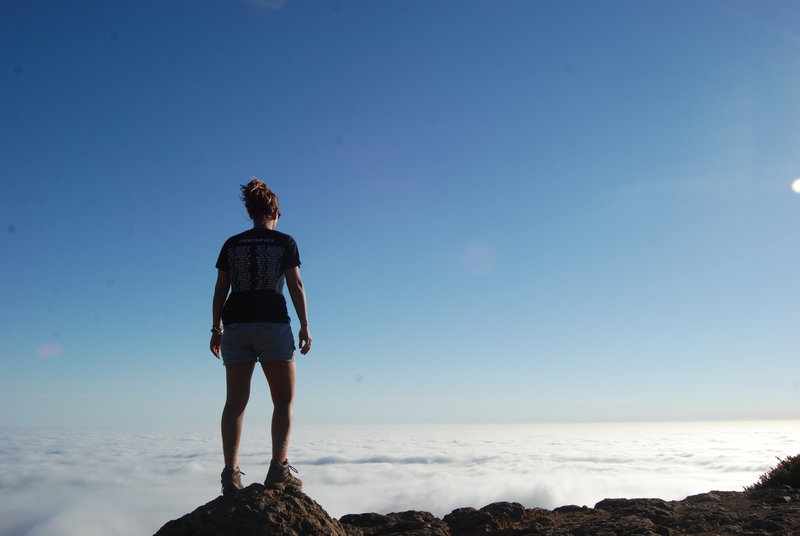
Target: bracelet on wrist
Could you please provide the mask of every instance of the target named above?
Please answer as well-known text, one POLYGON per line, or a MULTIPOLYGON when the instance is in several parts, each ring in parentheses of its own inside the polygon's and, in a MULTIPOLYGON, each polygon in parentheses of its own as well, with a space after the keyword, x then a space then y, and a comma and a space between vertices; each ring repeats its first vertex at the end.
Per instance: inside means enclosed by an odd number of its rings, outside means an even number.
POLYGON ((223 329, 216 327, 212 327, 210 331, 215 334, 221 334, 223 333, 223 329))

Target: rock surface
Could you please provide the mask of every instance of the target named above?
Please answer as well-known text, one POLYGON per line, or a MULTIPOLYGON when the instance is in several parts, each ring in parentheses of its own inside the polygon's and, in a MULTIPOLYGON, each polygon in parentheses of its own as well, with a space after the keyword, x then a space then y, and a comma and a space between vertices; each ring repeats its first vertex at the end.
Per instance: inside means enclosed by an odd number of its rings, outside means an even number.
POLYGON ((302 492, 294 490, 282 491, 268 489, 260 484, 254 483, 231 495, 219 497, 176 520, 168 522, 157 532, 155 536, 240 536, 261 535, 312 536, 316 535, 335 536, 348 536, 340 523, 330 518, 322 507, 302 492))
POLYGON ((315 502, 302 492, 268 490, 259 484, 253 484, 229 497, 219 497, 179 519, 168 522, 155 536, 279 535, 328 536, 614 536, 762 536, 767 535, 800 536, 800 490, 783 486, 748 493, 715 491, 688 497, 681 501, 666 501, 659 499, 605 499, 592 507, 569 505, 554 509, 526 508, 519 503, 499 502, 480 508, 459 508, 439 519, 427 512, 410 511, 383 515, 375 513, 349 514, 335 521, 315 502))

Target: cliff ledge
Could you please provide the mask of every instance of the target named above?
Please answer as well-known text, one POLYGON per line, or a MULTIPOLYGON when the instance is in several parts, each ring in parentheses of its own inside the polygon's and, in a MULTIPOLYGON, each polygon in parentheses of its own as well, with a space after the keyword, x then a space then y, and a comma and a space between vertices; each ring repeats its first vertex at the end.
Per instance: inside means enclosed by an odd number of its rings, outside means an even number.
POLYGON ((459 508, 439 519, 427 512, 411 511, 383 515, 375 513, 349 514, 338 520, 332 519, 322 507, 301 491, 284 491, 270 490, 259 484, 252 484, 230 496, 221 496, 178 519, 166 523, 154 536, 226 536, 230 535, 331 536, 678 536, 760 536, 767 535, 800 536, 800 490, 786 485, 765 488, 746 492, 714 491, 688 497, 680 501, 666 501, 654 498, 626 499, 604 499, 592 507, 569 505, 553 509, 527 508, 515 502, 497 502, 481 508, 459 508))

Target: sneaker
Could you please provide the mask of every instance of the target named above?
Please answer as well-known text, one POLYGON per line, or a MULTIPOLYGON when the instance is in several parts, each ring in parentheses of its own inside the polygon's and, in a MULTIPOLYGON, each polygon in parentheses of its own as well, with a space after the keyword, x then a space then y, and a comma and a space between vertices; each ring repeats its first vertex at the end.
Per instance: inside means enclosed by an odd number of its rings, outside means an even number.
POLYGON ((286 461, 281 463, 272 461, 264 484, 267 488, 283 490, 287 487, 292 487, 298 489, 302 489, 302 481, 290 473, 293 472, 298 473, 298 470, 292 466, 286 461))
POLYGON ((234 469, 228 468, 224 468, 221 474, 222 494, 226 495, 235 491, 243 488, 240 478, 240 476, 246 473, 241 472, 238 466, 234 469))

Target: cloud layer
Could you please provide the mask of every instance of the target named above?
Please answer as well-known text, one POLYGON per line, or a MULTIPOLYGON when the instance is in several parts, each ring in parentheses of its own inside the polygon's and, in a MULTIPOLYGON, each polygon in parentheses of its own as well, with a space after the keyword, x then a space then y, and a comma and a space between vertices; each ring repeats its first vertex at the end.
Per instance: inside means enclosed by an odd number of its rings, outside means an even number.
MULTIPOLYGON (((713 489, 739 490, 773 465, 776 457, 800 453, 800 422, 538 425, 342 427, 299 426, 293 441, 291 463, 300 469, 306 491, 336 518, 346 513, 426 510, 440 516, 459 506, 481 506, 499 500, 519 501, 526 506, 551 508, 565 504, 591 505, 605 497, 659 497, 672 500, 713 489)), ((183 515, 218 495, 221 458, 218 438, 210 430, 199 433, 161 433, 78 431, 7 431, 0 436, 0 536, 151 534, 170 519, 183 515)), ((246 428, 240 451, 245 483, 263 480, 266 471, 269 443, 264 432, 246 428)))

